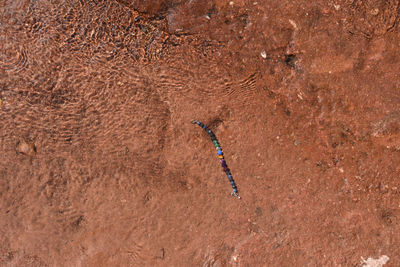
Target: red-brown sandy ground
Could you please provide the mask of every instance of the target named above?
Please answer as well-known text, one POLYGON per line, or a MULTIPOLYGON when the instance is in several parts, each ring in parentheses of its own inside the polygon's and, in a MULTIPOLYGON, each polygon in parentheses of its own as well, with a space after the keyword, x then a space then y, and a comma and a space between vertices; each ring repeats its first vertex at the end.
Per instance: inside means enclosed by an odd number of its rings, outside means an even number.
POLYGON ((0 0, 0 266, 400 266, 400 52, 399 1, 347 0, 269 0, 261 1, 231 0, 86 1, 82 0, 0 0), (232 198, 230 184, 219 163, 212 142, 201 128, 190 123, 192 119, 201 120, 214 131, 222 147, 242 199, 232 198))

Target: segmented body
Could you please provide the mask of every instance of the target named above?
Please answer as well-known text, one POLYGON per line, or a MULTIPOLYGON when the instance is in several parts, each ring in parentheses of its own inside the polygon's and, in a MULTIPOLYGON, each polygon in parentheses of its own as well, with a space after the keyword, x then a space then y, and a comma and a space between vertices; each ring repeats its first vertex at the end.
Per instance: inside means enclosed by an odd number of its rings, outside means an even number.
POLYGON ((192 123, 198 125, 204 129, 209 135, 217 151, 217 154, 220 161, 221 165, 229 180, 233 189, 232 195, 240 199, 240 196, 238 195, 238 191, 232 175, 230 171, 224 158, 223 152, 214 133, 209 129, 206 125, 199 121, 193 120, 192 123))

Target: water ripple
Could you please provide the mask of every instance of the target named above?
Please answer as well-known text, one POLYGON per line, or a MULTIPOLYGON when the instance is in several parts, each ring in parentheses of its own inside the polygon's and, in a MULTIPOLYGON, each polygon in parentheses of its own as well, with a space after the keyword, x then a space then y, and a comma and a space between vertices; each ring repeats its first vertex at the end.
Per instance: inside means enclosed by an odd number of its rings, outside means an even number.
POLYGON ((6 49, 2 51, 0 51, 0 68, 10 72, 19 72, 27 68, 29 62, 28 58, 28 54, 24 48, 20 47, 21 48, 13 49, 6 49))

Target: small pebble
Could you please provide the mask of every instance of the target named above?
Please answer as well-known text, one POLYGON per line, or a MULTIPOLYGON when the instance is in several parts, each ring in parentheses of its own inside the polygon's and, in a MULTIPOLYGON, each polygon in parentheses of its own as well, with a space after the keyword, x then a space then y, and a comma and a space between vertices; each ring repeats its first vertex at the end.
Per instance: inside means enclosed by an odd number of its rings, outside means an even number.
POLYGON ((260 54, 262 58, 266 59, 267 58, 267 54, 266 51, 262 51, 260 54))
POLYGON ((379 14, 379 10, 380 9, 377 8, 373 9, 370 11, 371 15, 375 16, 379 14))
POLYGON ((36 151, 36 148, 33 142, 28 141, 24 139, 22 139, 17 143, 17 147, 16 148, 17 152, 26 155, 31 156, 35 155, 36 151))
POLYGON ((289 23, 292 25, 295 30, 299 29, 298 28, 297 25, 293 20, 289 19, 289 23))
POLYGON ((239 256, 235 255, 233 256, 232 257, 233 260, 236 264, 238 261, 238 257, 239 256))
POLYGON ((165 249, 163 248, 161 248, 157 254, 156 258, 163 259, 164 259, 165 255, 165 249))

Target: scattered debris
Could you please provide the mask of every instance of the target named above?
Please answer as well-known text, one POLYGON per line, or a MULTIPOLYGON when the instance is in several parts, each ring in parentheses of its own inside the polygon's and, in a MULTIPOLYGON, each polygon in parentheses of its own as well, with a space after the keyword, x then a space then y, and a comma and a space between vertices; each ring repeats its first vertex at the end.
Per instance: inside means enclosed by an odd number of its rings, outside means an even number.
POLYGON ((378 259, 368 258, 366 261, 362 256, 361 259, 362 259, 361 264, 362 267, 381 267, 388 262, 389 258, 388 256, 384 255, 378 259))

